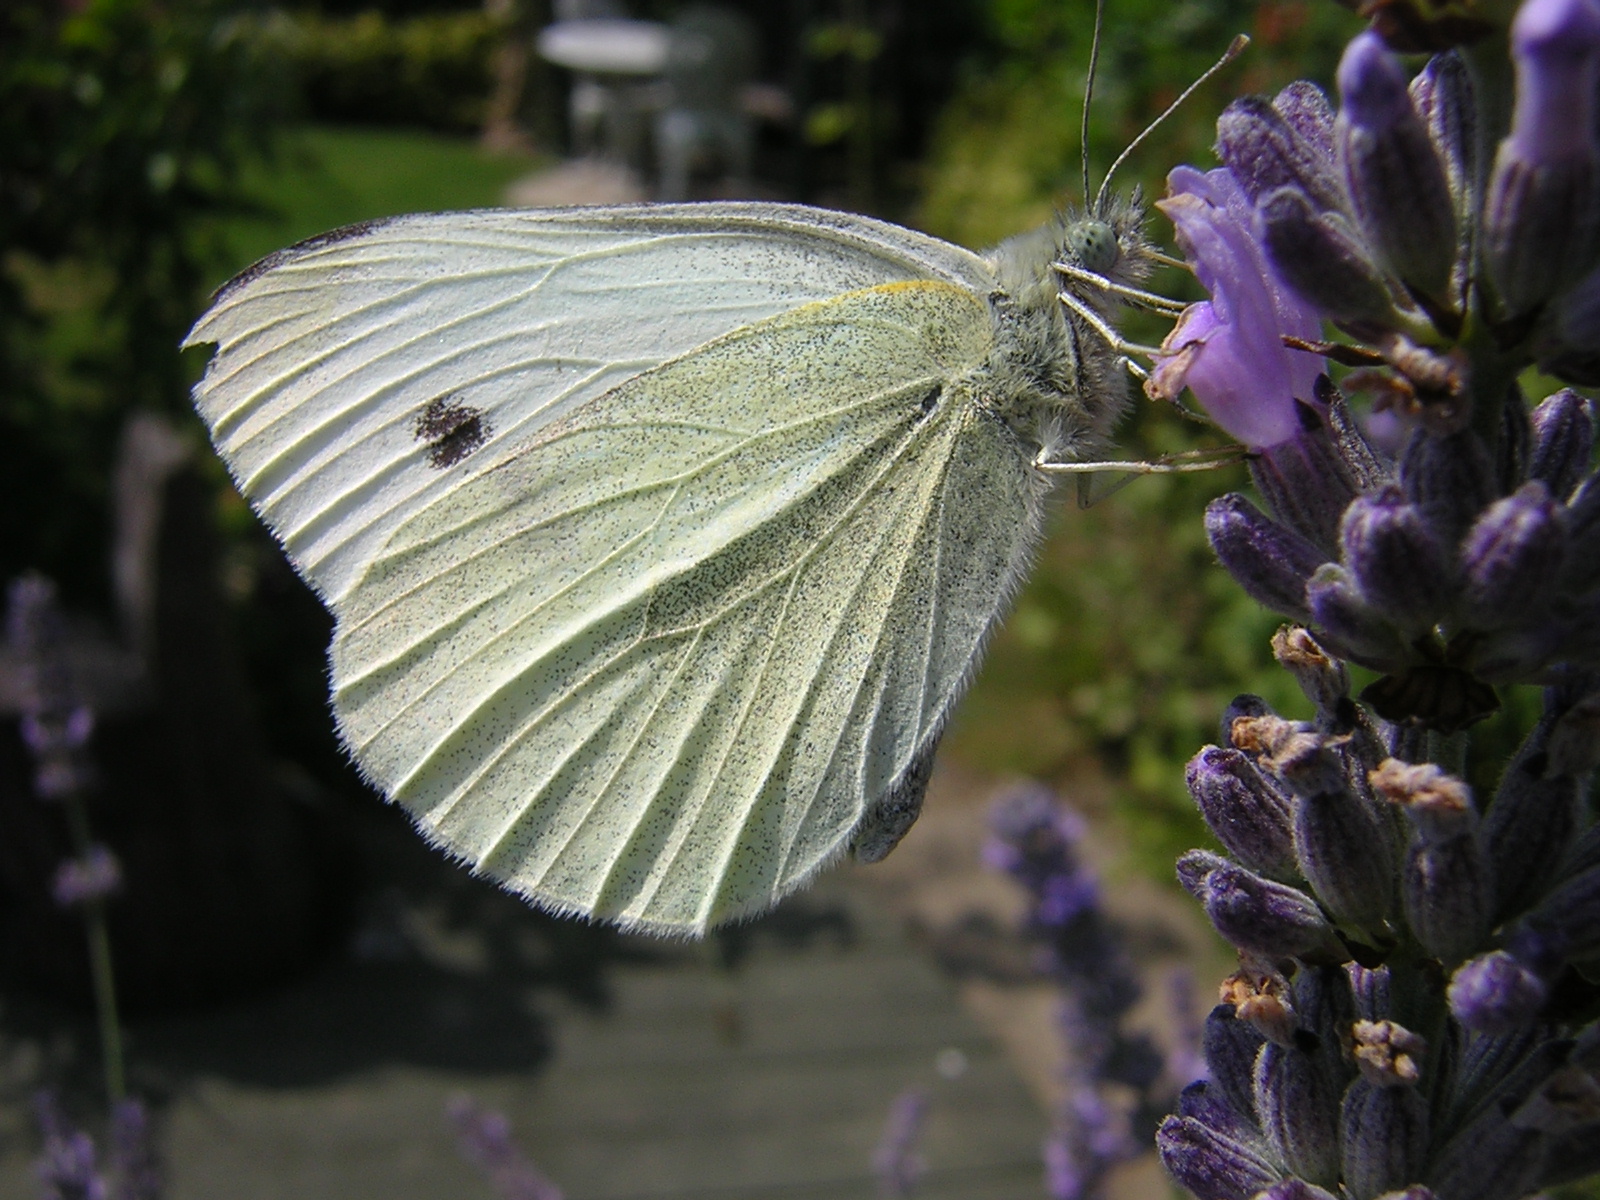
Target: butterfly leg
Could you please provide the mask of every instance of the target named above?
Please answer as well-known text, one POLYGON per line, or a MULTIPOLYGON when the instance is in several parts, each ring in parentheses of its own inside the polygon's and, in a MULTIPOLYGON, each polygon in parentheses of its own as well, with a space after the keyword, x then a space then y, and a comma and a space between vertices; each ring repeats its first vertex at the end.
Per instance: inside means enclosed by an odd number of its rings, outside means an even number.
POLYGON ((1141 307, 1173 317, 1178 316, 1188 306, 1186 302, 1162 296, 1150 291, 1118 283, 1102 275, 1067 262, 1051 263, 1053 271, 1065 278, 1085 285, 1097 291, 1123 298, 1141 307))

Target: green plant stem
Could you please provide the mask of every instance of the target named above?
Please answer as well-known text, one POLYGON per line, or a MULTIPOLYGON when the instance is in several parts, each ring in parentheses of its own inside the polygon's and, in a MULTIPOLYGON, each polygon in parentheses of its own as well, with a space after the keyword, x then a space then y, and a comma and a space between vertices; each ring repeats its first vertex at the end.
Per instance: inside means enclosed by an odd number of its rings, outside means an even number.
MULTIPOLYGON (((117 1004, 114 972, 105 902, 96 898, 84 902, 84 913, 89 960, 108 1105, 115 1105, 126 1097, 125 1068, 122 1033, 117 1004)), ((94 845, 86 809, 80 794, 73 792, 65 797, 63 805, 74 850, 80 859, 85 859, 94 845)))
POLYGON ((110 1104, 114 1105, 126 1098, 125 1070, 121 1028, 117 1006, 110 940, 104 902, 95 899, 85 906, 86 929, 107 1097, 110 1104))

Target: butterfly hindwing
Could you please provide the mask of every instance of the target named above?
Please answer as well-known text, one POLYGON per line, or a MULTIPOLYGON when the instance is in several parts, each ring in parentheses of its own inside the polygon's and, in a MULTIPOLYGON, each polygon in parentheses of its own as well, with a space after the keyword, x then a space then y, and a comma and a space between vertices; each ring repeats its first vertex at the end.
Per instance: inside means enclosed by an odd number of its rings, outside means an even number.
POLYGON ((1037 513, 1031 474, 1010 433, 961 382, 988 352, 993 330, 985 303, 968 288, 927 281, 859 290, 751 324, 562 412, 477 475, 430 496, 396 527, 335 606, 334 699, 345 741, 368 774, 450 850, 543 904, 664 931, 689 931, 769 905, 842 851, 869 810, 915 780, 1027 553, 1037 513))

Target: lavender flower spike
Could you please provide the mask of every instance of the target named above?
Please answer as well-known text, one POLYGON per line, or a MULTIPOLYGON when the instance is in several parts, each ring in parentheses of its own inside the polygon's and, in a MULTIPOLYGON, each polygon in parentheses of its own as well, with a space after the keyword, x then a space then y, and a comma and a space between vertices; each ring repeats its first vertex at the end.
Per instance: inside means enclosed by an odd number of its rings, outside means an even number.
POLYGON ((447 1102, 446 1113, 456 1132, 458 1146, 463 1156, 484 1174, 501 1200, 563 1200, 563 1193, 557 1186, 533 1166, 512 1141, 509 1121, 502 1113, 480 1106, 471 1096, 459 1095, 447 1102))
POLYGON ((1254 211, 1235 177, 1226 168, 1204 173, 1182 166, 1169 174, 1169 197, 1156 205, 1175 223, 1177 238, 1212 300, 1191 307, 1164 341, 1165 356, 1146 385, 1153 398, 1174 399, 1187 385, 1212 418, 1230 434, 1250 446, 1268 446, 1287 441, 1302 429, 1294 401, 1311 399, 1320 364, 1316 356, 1284 347, 1283 335, 1314 340, 1320 333, 1317 311, 1283 285, 1266 260, 1254 211))
POLYGON ((926 1124, 929 1100, 925 1092, 912 1087, 898 1094, 891 1103, 881 1139, 872 1156, 872 1167, 881 1195, 887 1197, 907 1197, 913 1195, 918 1183, 926 1172, 926 1162, 917 1149, 926 1124))

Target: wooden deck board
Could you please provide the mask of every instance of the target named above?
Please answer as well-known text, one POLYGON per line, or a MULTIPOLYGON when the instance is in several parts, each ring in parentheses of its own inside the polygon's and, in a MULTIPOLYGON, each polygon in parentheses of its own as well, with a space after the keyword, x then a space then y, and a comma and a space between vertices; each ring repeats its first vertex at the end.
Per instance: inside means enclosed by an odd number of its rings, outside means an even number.
MULTIPOLYGON (((960 1006, 954 988, 846 872, 831 874, 803 903, 849 921, 788 945, 782 937, 753 935, 736 967, 718 966, 716 948, 663 947, 657 955, 608 967, 609 1006, 598 1013, 540 992, 529 995, 554 1039, 547 1059, 537 1066, 425 1057, 308 1078, 286 1069, 281 1079, 195 1073, 165 1115, 171 1200, 491 1200, 491 1188, 458 1156, 442 1113, 446 1098, 465 1091, 508 1115, 517 1141, 572 1200, 867 1200, 878 1195, 869 1165, 892 1099, 909 1085, 926 1089, 932 1104, 921 1152, 929 1165, 920 1200, 1034 1200, 1042 1195, 1039 1147, 1046 1121, 1012 1065, 960 1006), (967 1064, 958 1076, 946 1079, 934 1067, 942 1052, 967 1064)), ((316 1055, 315 1025, 335 1004, 306 990, 227 1035, 236 1039, 258 1027, 285 1041, 284 1058, 316 1055), (298 1024, 308 1030, 305 1046, 282 1036, 298 1024)), ((31 1195, 26 1143, 14 1138, 0 1145, 0 1195, 31 1195)))

